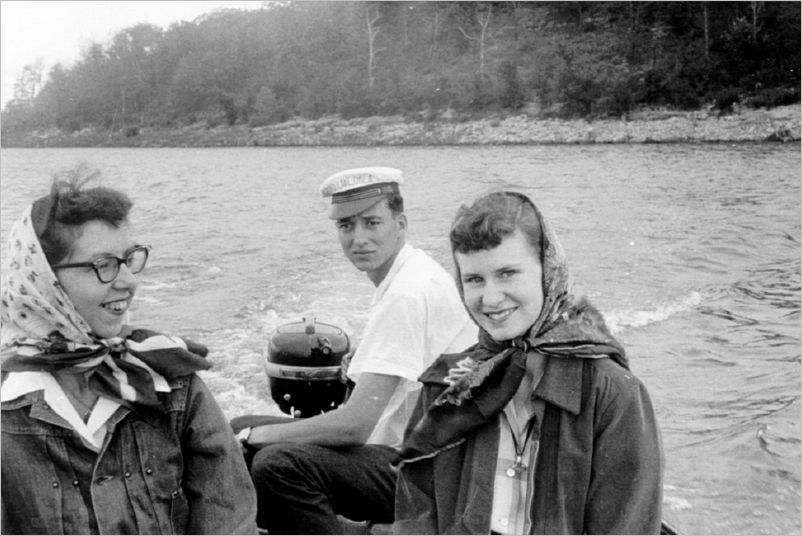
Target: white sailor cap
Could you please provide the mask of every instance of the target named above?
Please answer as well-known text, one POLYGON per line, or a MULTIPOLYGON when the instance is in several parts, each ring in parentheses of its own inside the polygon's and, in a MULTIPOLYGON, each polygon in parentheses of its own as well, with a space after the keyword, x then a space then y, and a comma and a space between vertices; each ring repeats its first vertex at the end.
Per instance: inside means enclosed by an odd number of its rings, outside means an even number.
POLYGON ((320 186, 320 191, 323 197, 332 197, 329 219, 339 220, 355 215, 371 207, 387 195, 400 195, 399 185, 403 183, 402 171, 393 168, 376 166, 344 170, 328 177, 320 186))

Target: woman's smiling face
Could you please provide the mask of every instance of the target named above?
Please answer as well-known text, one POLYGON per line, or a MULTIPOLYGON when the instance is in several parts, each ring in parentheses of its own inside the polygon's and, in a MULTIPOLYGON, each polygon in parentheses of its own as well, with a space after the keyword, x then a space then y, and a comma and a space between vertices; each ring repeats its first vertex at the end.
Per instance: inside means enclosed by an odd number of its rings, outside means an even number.
MULTIPOLYGON (((115 279, 109 283, 102 283, 91 267, 76 267, 56 269, 57 278, 78 312, 90 326, 94 334, 102 339, 116 336, 120 333, 126 313, 133 299, 138 283, 138 277, 131 273, 127 265, 122 264, 115 279)), ((92 262, 101 257, 110 256, 125 258, 128 251, 134 246, 128 224, 122 223, 118 228, 102 220, 92 220, 82 225, 71 245, 71 253, 58 264, 92 262)))
POLYGON ((544 298, 543 293, 541 261, 519 229, 512 234, 506 236, 498 246, 491 249, 471 251, 466 253, 455 252, 455 259, 459 269, 463 293, 463 300, 475 322, 497 341, 508 340, 523 335, 535 323, 542 309, 544 298))

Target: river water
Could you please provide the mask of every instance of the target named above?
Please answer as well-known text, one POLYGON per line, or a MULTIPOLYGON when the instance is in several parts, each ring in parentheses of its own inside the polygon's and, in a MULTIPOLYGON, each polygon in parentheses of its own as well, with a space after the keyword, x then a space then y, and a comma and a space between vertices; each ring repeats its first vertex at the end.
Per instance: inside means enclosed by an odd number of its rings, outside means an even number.
POLYGON ((687 534, 783 534, 800 533, 800 145, 715 144, 711 145, 650 145, 376 148, 69 149, 2 149, 1 162, 0 239, 31 199, 46 192, 53 172, 83 161, 102 170, 105 184, 125 190, 136 202, 132 216, 136 238, 154 248, 131 313, 134 323, 192 337, 209 345, 214 368, 203 374, 229 418, 247 412, 276 412, 262 368, 264 346, 277 325, 311 315, 346 329, 357 342, 365 322, 372 286, 342 255, 317 187, 330 173, 353 166, 386 165, 404 170, 409 240, 452 269, 446 232, 458 205, 495 188, 514 189, 530 195, 554 225, 567 253, 573 276, 601 311, 628 350, 633 371, 646 383, 655 404, 665 445, 665 518, 687 534))

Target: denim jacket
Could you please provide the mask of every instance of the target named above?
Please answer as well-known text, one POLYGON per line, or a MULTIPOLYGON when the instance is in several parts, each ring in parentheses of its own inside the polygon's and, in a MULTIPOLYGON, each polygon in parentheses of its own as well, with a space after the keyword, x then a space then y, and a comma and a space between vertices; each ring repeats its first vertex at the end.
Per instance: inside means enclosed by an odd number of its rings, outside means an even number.
POLYGON ((2 533, 70 534, 229 534, 256 533, 255 517, 256 511, 255 493, 242 456, 226 420, 208 388, 196 374, 174 380, 171 393, 163 395, 163 411, 131 410, 120 406, 108 421, 109 431, 98 454, 87 448, 73 429, 47 405, 40 390, 2 404, 2 533))

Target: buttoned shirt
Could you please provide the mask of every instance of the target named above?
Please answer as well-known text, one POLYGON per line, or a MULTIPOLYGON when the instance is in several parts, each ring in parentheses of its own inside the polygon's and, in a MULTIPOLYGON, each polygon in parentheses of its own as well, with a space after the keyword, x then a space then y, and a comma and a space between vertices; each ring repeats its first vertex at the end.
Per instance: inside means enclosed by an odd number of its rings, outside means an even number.
POLYGON ((529 402, 518 415, 513 402, 508 403, 499 417, 499 442, 493 491, 493 504, 491 514, 491 530, 500 534, 528 534, 532 524, 529 507, 534 489, 537 456, 540 444, 538 415, 543 415, 543 401, 539 399, 529 402))

